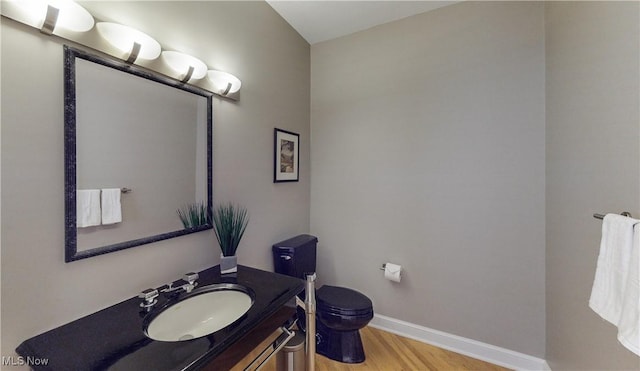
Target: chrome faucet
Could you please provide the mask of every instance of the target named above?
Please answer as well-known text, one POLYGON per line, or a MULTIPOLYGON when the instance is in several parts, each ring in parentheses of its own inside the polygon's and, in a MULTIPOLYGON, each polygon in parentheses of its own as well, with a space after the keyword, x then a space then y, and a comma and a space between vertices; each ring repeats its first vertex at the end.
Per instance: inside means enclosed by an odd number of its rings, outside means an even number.
MULTIPOLYGON (((183 279, 186 283, 180 286, 172 287, 173 283, 169 283, 166 287, 160 290, 160 292, 165 293, 171 293, 179 290, 183 290, 189 293, 198 285, 197 280, 200 276, 196 273, 191 272, 184 275, 183 279)), ((148 313, 158 301, 159 292, 157 289, 153 289, 149 288, 141 292, 138 296, 142 301, 139 306, 148 313)))
POLYGON ((171 293, 176 291, 183 290, 189 293, 198 285, 197 280, 199 277, 198 273, 191 272, 184 275, 183 280, 187 282, 179 286, 173 287, 173 283, 169 283, 166 288, 159 290, 164 293, 171 293))
POLYGON ((159 294, 157 289, 147 289, 143 291, 137 296, 142 299, 144 300, 140 303, 140 307, 142 308, 147 312, 149 312, 152 308, 158 301, 157 298, 159 294))

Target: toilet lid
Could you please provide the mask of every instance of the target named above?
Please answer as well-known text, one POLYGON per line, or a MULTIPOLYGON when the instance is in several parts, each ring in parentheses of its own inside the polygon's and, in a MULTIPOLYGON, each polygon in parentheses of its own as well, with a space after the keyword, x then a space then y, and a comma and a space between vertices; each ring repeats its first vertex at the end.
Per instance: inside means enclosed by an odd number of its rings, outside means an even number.
POLYGON ((370 313, 373 309, 371 300, 366 296, 357 291, 348 288, 324 285, 316 291, 317 310, 321 311, 347 315, 362 315, 370 313))

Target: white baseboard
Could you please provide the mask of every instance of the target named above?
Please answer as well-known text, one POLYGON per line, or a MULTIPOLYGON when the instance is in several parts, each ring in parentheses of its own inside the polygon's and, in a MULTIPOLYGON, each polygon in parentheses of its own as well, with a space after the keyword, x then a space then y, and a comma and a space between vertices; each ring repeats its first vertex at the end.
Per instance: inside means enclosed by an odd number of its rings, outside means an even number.
POLYGON ((458 353, 474 358, 512 369, 519 370, 552 371, 546 361, 542 359, 528 355, 474 340, 450 334, 378 314, 375 314, 369 325, 369 326, 429 344, 458 353))

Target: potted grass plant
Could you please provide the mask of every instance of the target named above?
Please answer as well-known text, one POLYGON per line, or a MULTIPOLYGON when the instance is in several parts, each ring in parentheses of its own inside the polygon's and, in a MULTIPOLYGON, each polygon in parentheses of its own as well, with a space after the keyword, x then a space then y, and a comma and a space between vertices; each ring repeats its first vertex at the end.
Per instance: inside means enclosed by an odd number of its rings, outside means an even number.
POLYGON ((232 273, 237 272, 237 261, 236 252, 241 239, 246 229, 248 222, 248 213, 246 208, 234 204, 229 203, 219 205, 214 209, 212 215, 214 231, 221 250, 221 261, 220 266, 222 274, 232 273))
POLYGON ((204 225, 209 223, 211 218, 208 211, 208 207, 206 202, 200 202, 187 205, 182 208, 177 210, 177 213, 185 229, 189 229, 204 225))

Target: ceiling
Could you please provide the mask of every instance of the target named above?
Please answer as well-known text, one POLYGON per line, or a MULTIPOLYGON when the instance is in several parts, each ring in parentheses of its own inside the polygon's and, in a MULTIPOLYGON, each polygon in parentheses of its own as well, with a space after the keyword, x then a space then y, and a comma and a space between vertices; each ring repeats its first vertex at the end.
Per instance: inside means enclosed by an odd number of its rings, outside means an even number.
POLYGON ((343 0, 335 1, 303 0, 266 0, 295 30, 311 44, 329 40, 363 30, 385 23, 428 11, 455 3, 460 1, 429 1, 425 0, 409 1, 355 1, 343 0))

